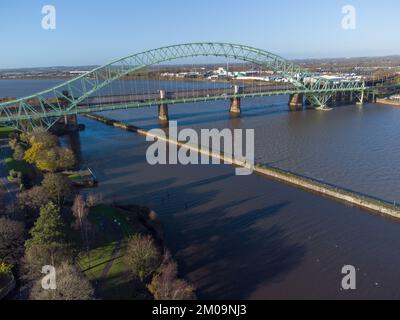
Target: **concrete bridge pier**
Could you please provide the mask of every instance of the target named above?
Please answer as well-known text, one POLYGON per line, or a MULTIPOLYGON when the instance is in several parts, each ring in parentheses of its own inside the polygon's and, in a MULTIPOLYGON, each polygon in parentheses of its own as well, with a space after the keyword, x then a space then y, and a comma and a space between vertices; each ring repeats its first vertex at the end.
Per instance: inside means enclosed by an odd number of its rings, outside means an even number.
MULTIPOLYGON (((238 115, 241 113, 241 101, 240 97, 233 97, 232 99, 231 97, 230 109, 230 113, 238 115)), ((242 93, 241 87, 240 87, 236 85, 234 87, 234 95, 238 95, 242 93)))
MULTIPOLYGON (((74 114, 70 115, 64 115, 63 120, 61 121, 63 125, 64 125, 67 127, 77 127, 78 125, 77 114, 74 114)), ((72 97, 68 91, 66 90, 62 92, 63 95, 68 98, 71 99, 72 97)), ((62 99, 63 103, 65 107, 67 107, 69 103, 67 99, 63 98, 62 99)))
MULTIPOLYGON (((161 103, 158 107, 158 117, 161 122, 167 122, 169 121, 168 106, 167 104, 161 103)), ((166 98, 166 91, 164 90, 160 90, 160 98, 161 100, 165 100, 166 98)))
POLYGON ((352 100, 351 94, 348 92, 342 92, 342 103, 347 104, 347 103, 351 103, 351 98, 352 100))
POLYGON ((346 104, 351 103, 352 98, 349 92, 337 92, 335 95, 333 100, 334 104, 338 105, 342 105, 346 104))
POLYGON ((338 104, 339 105, 343 103, 345 99, 345 96, 343 92, 337 92, 334 96, 332 100, 333 100, 334 104, 338 104))
POLYGON ((76 126, 78 125, 77 114, 74 114, 70 115, 65 115, 63 120, 63 124, 67 126, 76 126))
POLYGON ((377 102, 377 99, 376 94, 377 93, 373 92, 368 96, 368 102, 375 103, 377 102))
POLYGON ((77 132, 84 129, 84 125, 79 125, 78 122, 77 114, 72 114, 70 115, 65 115, 60 118, 56 124, 52 127, 52 131, 59 134, 77 132))
POLYGON ((291 94, 289 98, 289 103, 288 103, 290 112, 291 111, 298 111, 302 110, 303 106, 304 95, 302 94, 291 94))
MULTIPOLYGON (((59 133, 72 132, 77 132, 84 129, 84 125, 79 125, 78 120, 77 114, 68 114, 70 115, 65 115, 60 118, 57 123, 53 126, 52 130, 59 133)), ((68 91, 63 91, 62 93, 64 97, 59 97, 58 100, 61 105, 65 108, 67 108, 69 104, 70 103, 68 99, 72 99, 72 97, 68 91)))
POLYGON ((358 97, 357 95, 357 100, 356 105, 361 106, 363 106, 364 102, 364 99, 365 95, 364 91, 361 91, 359 95, 358 97))

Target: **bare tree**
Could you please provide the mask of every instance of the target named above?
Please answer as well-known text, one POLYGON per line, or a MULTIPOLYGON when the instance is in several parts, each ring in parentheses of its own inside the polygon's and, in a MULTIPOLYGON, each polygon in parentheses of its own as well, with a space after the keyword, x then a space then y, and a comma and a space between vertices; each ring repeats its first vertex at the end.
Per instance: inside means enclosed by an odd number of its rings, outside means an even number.
POLYGON ((94 300, 94 290, 88 279, 74 266, 65 262, 56 268, 56 290, 44 290, 41 285, 41 280, 37 281, 33 287, 31 293, 31 299, 36 300, 94 300))
POLYGON ((73 259, 73 253, 71 249, 68 245, 64 244, 56 243, 51 244, 33 245, 26 248, 24 258, 23 256, 22 261, 21 267, 22 277, 27 283, 31 283, 31 282, 43 277, 43 275, 41 272, 43 266, 48 265, 52 265, 54 266, 59 265, 64 262, 72 263, 73 259))
POLYGON ((89 208, 93 208, 94 207, 100 203, 102 202, 102 194, 98 193, 98 194, 91 193, 87 196, 86 203, 89 208))
POLYGON ((35 186, 33 188, 18 194, 18 203, 22 210, 28 208, 32 209, 39 209, 43 206, 47 204, 50 200, 49 192, 44 187, 40 186, 35 186))
POLYGON ((58 165, 59 169, 67 169, 71 168, 75 165, 76 161, 75 156, 72 150, 71 149, 63 148, 59 148, 57 149, 58 153, 58 165))
POLYGON ((85 223, 86 223, 89 212, 89 209, 83 196, 81 195, 77 195, 74 200, 74 202, 72 208, 72 212, 75 218, 74 228, 77 230, 81 230, 82 232, 85 223))
POLYGON ((153 295, 156 300, 191 300, 195 299, 194 288, 189 284, 185 281, 177 278, 177 266, 175 262, 170 260, 163 264, 159 273, 154 276, 151 283, 147 286, 149 290, 153 295))
POLYGON ((63 204, 66 198, 68 198, 73 192, 70 180, 62 174, 49 173, 44 176, 44 178, 42 182, 42 186, 49 192, 50 198, 54 200, 59 205, 63 204))
POLYGON ((38 127, 39 128, 35 128, 30 132, 25 135, 27 136, 21 136, 21 140, 28 142, 31 145, 38 143, 42 144, 47 148, 49 148, 54 147, 58 145, 58 138, 54 135, 47 131, 46 129, 38 127))
POLYGON ((0 218, 0 260, 11 264, 15 264, 23 253, 23 245, 25 238, 25 231, 24 224, 20 222, 9 219, 4 218, 0 218))
POLYGON ((143 283, 146 279, 146 278, 153 274, 160 265, 160 255, 154 243, 153 239, 149 236, 145 236, 136 234, 129 240, 126 251, 125 256, 125 261, 126 263, 136 277, 137 276, 143 283))
POLYGON ((17 144, 13 150, 14 150, 13 155, 13 157, 15 160, 22 161, 24 157, 25 151, 23 147, 19 144, 17 144))
POLYGON ((90 211, 90 207, 88 204, 88 200, 85 201, 84 197, 81 195, 77 195, 74 200, 72 208, 72 212, 75 218, 75 222, 73 224, 73 228, 76 230, 80 230, 82 242, 86 245, 86 251, 90 266, 90 255, 89 234, 93 229, 88 217, 90 211))

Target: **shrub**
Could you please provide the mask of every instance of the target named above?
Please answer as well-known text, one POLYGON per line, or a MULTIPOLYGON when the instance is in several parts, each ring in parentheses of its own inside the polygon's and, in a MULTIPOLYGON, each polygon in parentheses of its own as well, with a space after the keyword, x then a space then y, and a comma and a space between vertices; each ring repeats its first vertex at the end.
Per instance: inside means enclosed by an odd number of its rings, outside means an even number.
POLYGON ((13 156, 14 159, 19 161, 23 160, 25 152, 24 148, 19 144, 17 144, 14 149, 13 156))
POLYGON ((18 144, 18 139, 15 137, 11 138, 10 137, 9 144, 10 148, 13 150, 15 150, 15 149, 18 144))
POLYGON ((17 180, 15 179, 20 179, 22 177, 22 173, 17 171, 13 169, 12 168, 9 172, 9 174, 7 178, 10 181, 17 180))
POLYGON ((97 194, 91 193, 87 196, 86 203, 89 208, 92 208, 101 203, 102 203, 102 196, 101 194, 97 194))
POLYGON ((6 262, 2 261, 0 261, 0 274, 9 274, 12 270, 12 265, 6 262))

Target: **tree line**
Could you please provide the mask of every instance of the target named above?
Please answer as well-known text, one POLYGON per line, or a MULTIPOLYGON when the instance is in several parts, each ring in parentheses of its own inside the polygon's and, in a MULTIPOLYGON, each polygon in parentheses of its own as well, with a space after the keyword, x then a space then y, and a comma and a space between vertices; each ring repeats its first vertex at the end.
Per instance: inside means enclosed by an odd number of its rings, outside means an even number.
MULTIPOLYGON (((13 271, 19 280, 20 295, 25 299, 50 300, 83 300, 96 299, 96 289, 77 265, 77 258, 82 250, 89 250, 96 233, 96 227, 90 220, 90 209, 99 204, 101 197, 91 194, 85 196, 79 194, 63 171, 75 166, 75 158, 71 149, 61 147, 57 137, 42 129, 35 129, 28 133, 12 134, 9 143, 12 150, 14 160, 29 163, 37 173, 29 182, 22 178, 25 173, 19 172, 15 175, 10 174, 10 179, 16 179, 21 185, 16 208, 5 217, 0 218, 0 275, 13 271), (44 290, 41 283, 44 276, 41 268, 46 265, 54 266, 57 274, 57 288, 53 290, 44 290)), ((153 238, 148 234, 135 233, 128 241, 123 260, 132 278, 149 292, 152 298, 160 300, 195 299, 194 288, 184 280, 179 279, 177 266, 168 252, 156 244, 153 238)))

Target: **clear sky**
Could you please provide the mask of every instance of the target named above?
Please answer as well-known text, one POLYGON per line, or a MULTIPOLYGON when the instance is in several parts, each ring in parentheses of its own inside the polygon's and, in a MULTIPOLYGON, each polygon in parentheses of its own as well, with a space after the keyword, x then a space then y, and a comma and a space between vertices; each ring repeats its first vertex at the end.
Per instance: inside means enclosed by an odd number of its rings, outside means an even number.
POLYGON ((396 0, 242 0, 115 0, 110 1, 98 0, 0 0, 0 33, 1 37, 0 58, 0 68, 101 64, 120 57, 147 49, 178 43, 201 41, 220 41, 251 45, 289 58, 370 56, 400 54, 400 40, 398 36, 400 29, 400 1, 396 0), (57 11, 56 30, 43 30, 41 26, 42 14, 42 6, 54 5, 57 11), (343 18, 342 9, 343 5, 353 5, 356 9, 356 30, 344 30, 341 23, 343 18))

